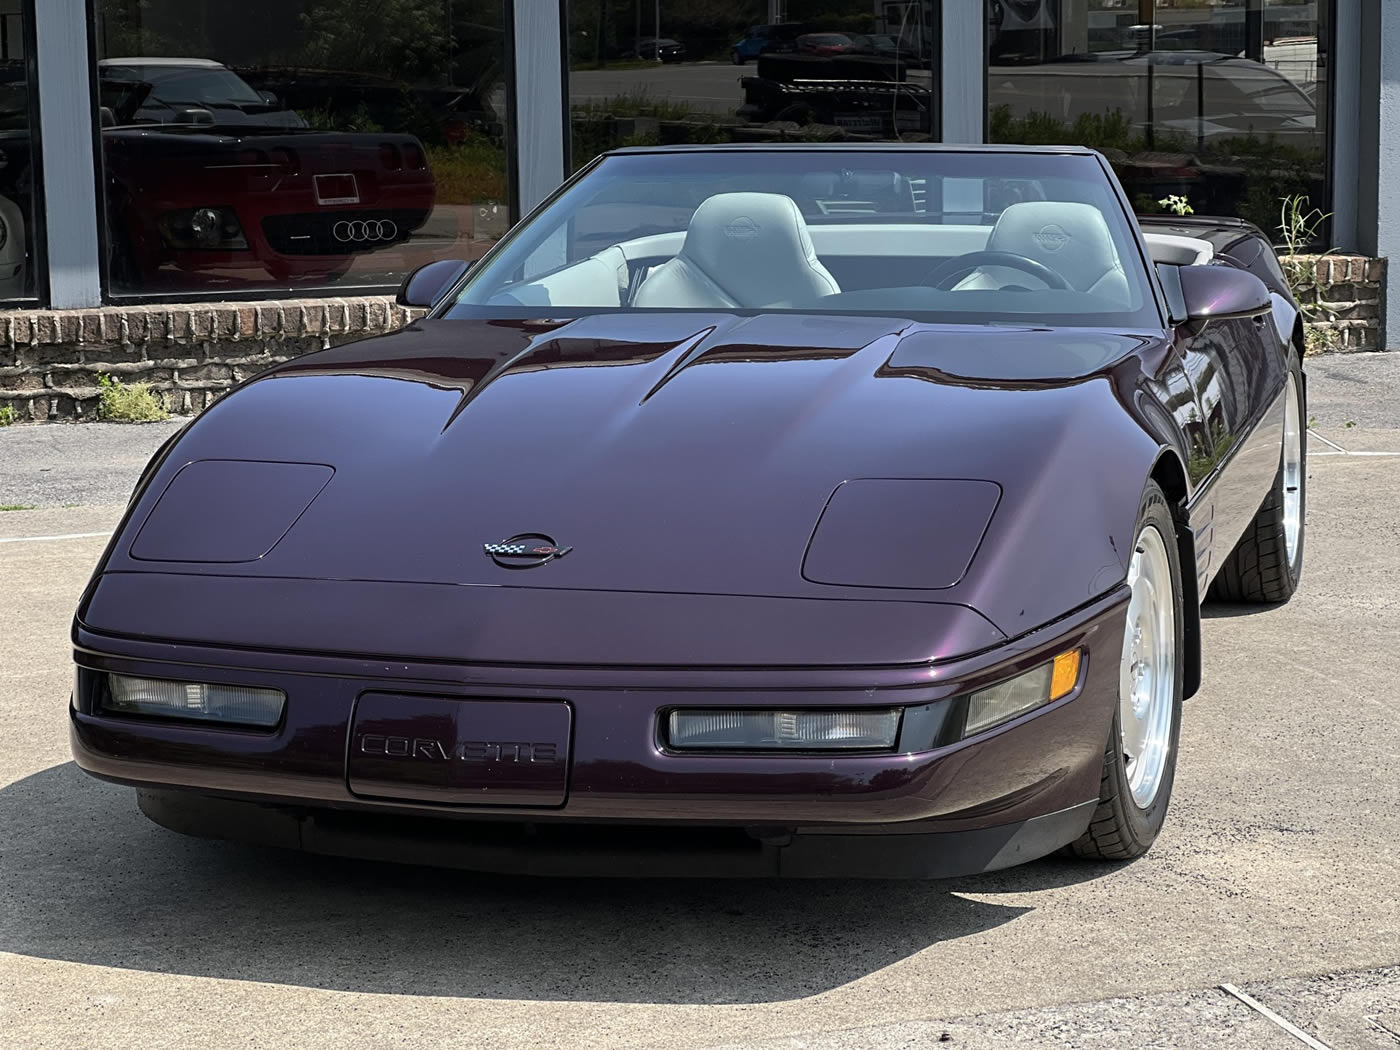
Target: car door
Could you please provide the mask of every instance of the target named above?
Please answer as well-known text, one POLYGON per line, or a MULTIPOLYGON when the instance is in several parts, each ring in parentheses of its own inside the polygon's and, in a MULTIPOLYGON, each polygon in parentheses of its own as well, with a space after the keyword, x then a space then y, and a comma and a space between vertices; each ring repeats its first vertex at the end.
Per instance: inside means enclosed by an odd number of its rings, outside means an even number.
POLYGON ((1189 458, 1187 468, 1193 486, 1210 505, 1213 519, 1214 562, 1217 566, 1249 524, 1277 474, 1282 437, 1282 391, 1285 374, 1278 333, 1268 312, 1252 318, 1190 323, 1177 326, 1177 346, 1198 405, 1198 418, 1188 421, 1189 458))
MULTIPOLYGON (((1196 461, 1196 450, 1205 439, 1201 407, 1185 367, 1186 359, 1179 339, 1170 349, 1155 360, 1143 359, 1148 397, 1141 400, 1142 411, 1157 420, 1159 433, 1177 435, 1172 445, 1185 463, 1196 461)), ((1214 503, 1211 492, 1197 488, 1198 478, 1192 474, 1191 485, 1194 495, 1188 504, 1189 523, 1192 530, 1196 555, 1196 571, 1198 587, 1203 588, 1213 568, 1214 503)))

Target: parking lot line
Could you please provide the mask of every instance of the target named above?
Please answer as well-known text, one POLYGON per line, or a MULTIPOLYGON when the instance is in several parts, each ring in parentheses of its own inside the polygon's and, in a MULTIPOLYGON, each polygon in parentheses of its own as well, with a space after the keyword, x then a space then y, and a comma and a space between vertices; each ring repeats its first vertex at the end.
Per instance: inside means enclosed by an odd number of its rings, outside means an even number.
POLYGON ((1339 452, 1345 453, 1347 450, 1340 445, 1332 441, 1310 428, 1308 432, 1310 437, 1320 441, 1339 452))
POLYGON ((15 543, 26 543, 60 541, 111 536, 111 531, 75 533, 39 536, 0 538, 0 544, 15 543))
POLYGON ((1328 1045, 1307 1034, 1261 1003, 1231 984, 1219 985, 1223 991, 1236 998, 1315 1050, 1332 1050, 1328 1045))

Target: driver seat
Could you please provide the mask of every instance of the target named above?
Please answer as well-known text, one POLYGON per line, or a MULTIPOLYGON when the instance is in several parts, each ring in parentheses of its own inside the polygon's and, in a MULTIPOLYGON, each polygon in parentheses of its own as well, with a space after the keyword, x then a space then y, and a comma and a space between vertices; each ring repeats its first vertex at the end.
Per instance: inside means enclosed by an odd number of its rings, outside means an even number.
MULTIPOLYGON (((1073 290, 1105 298, 1126 309, 1131 307, 1129 284, 1106 222, 1098 208, 1081 202, 1034 201, 1011 204, 1000 214, 988 240, 986 250, 1010 252, 1041 263, 1060 274, 1073 290)), ((1037 280, 1023 271, 991 265, 979 268, 955 286, 959 289, 996 289, 1037 280)))
POLYGON ((779 304, 802 306, 842 289, 817 258, 805 221, 796 203, 782 193, 732 192, 713 195, 702 202, 691 217, 682 247, 676 256, 652 270, 635 294, 632 305, 642 307, 689 308, 755 308, 779 304))

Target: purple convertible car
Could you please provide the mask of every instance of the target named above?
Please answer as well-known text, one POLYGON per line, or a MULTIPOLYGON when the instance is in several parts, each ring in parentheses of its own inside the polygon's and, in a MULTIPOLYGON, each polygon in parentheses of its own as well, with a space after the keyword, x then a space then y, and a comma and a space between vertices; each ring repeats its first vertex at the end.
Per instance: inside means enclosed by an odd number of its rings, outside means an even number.
POLYGON ((1305 418, 1299 315, 1266 238, 1236 219, 1136 219, 1107 163, 1085 148, 828 146, 620 149, 587 166, 476 265, 435 262, 406 280, 399 301, 432 309, 403 333, 309 354, 248 381, 187 426, 152 458, 77 610, 71 740, 78 764, 97 777, 134 786, 143 812, 175 831, 330 853, 504 871, 937 877, 999 868, 1065 848, 1083 858, 1131 859, 1147 850, 1162 827, 1173 785, 1183 704, 1200 683, 1200 601, 1281 602, 1295 590, 1303 557, 1305 418))

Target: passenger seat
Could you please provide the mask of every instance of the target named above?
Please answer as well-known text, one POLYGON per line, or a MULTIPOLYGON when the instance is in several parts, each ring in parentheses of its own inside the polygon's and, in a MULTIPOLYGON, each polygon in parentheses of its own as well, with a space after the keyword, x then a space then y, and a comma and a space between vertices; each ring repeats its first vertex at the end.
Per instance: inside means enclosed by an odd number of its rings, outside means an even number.
POLYGON ((841 291, 838 283, 818 260, 805 221, 796 203, 784 194, 736 192, 713 195, 700 204, 691 218, 682 247, 676 256, 651 272, 634 295, 633 306, 671 308, 755 308, 777 304, 800 307, 841 291))

